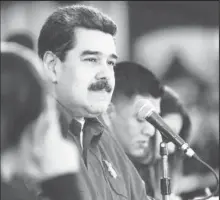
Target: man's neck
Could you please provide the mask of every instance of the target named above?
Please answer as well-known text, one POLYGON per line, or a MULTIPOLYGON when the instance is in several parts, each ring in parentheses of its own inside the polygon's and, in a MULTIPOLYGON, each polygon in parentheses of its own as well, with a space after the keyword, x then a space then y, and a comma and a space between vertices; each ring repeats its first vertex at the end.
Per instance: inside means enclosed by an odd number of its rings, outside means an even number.
POLYGON ((64 116, 67 121, 68 124, 70 124, 72 120, 73 119, 74 119, 79 122, 79 123, 84 124, 83 121, 84 123, 84 118, 82 117, 75 117, 72 112, 72 111, 63 105, 60 101, 56 100, 58 104, 58 110, 60 110, 64 116))
POLYGON ((65 106, 60 100, 58 100, 55 90, 55 88, 53 88, 51 94, 50 92, 50 97, 51 95, 53 99, 54 98, 57 103, 57 108, 60 113, 62 113, 62 114, 69 125, 74 117, 75 118, 72 111, 65 106))

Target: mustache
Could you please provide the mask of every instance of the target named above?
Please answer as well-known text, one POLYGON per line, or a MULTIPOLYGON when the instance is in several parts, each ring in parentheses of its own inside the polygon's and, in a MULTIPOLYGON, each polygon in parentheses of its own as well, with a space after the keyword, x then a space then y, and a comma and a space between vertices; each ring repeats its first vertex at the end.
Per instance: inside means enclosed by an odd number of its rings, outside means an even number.
POLYGON ((95 83, 93 83, 89 86, 88 90, 93 91, 100 91, 104 89, 106 92, 110 93, 112 91, 112 87, 111 86, 107 80, 102 80, 100 81, 99 81, 95 83))

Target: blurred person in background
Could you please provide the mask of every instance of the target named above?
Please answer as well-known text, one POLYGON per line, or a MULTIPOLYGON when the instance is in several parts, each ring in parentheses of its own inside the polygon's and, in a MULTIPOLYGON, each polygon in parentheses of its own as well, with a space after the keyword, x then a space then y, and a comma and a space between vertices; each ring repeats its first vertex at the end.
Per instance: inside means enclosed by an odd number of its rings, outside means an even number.
MULTIPOLYGON (((102 115, 102 119, 107 125, 130 159, 143 179, 144 180, 147 194, 157 199, 161 199, 161 194, 159 190, 160 171, 155 168, 158 166, 160 157, 159 152, 159 146, 162 139, 160 135, 152 125, 146 121, 140 121, 137 117, 137 111, 135 106, 138 100, 145 99, 151 102, 155 107, 158 113, 162 113, 165 118, 164 119, 176 133, 183 133, 187 131, 186 127, 181 128, 182 124, 186 124, 185 120, 178 110, 177 105, 175 108, 175 100, 165 92, 162 85, 153 73, 145 67, 132 62, 119 62, 115 68, 115 74, 116 80, 115 89, 113 93, 112 101, 106 113, 102 115)), ((172 144, 169 144, 169 152, 174 154, 174 148, 172 144)), ((179 198, 172 194, 172 199, 179 199, 179 198)))
POLYGON ((34 51, 35 51, 35 45, 33 36, 30 32, 26 31, 21 31, 19 32, 14 32, 7 35, 4 41, 9 42, 14 42, 30 49, 34 51))
POLYGON ((115 83, 114 72, 114 68, 117 58, 115 39, 117 28, 114 22, 107 16, 94 8, 81 5, 74 5, 61 8, 57 10, 48 17, 41 30, 38 41, 38 53, 43 62, 44 68, 48 78, 48 84, 53 88, 50 92, 52 96, 56 99, 60 112, 64 115, 63 122, 65 128, 63 135, 76 143, 81 155, 81 175, 80 189, 84 199, 89 200, 117 200, 121 199, 138 200, 150 199, 146 194, 144 185, 139 175, 126 155, 107 129, 97 118, 101 114, 106 111, 111 99, 115 83))
POLYGON ((37 55, 28 49, 20 45, 2 42, 1 45, 1 200, 31 200, 37 198, 28 192, 22 183, 30 181, 39 186, 43 192, 45 197, 55 200, 59 200, 80 199, 78 187, 77 175, 79 171, 79 157, 78 152, 75 146, 62 137, 58 119, 59 116, 56 109, 56 103, 47 93, 47 88, 44 83, 43 74, 38 70, 42 68, 42 63, 38 59, 37 55))
MULTIPOLYGON (((218 172, 219 168, 219 135, 218 118, 219 112, 218 92, 213 85, 209 85, 185 69, 178 58, 176 58, 163 78, 164 82, 175 90, 179 95, 188 111, 191 120, 192 128, 188 137, 188 143, 202 159, 218 172)), ((210 188, 212 193, 216 184, 216 181, 212 173, 200 163, 192 159, 184 158, 182 170, 172 179, 173 185, 172 191, 180 196, 184 199, 189 199, 198 196, 202 196, 206 195, 205 188, 210 188)))
POLYGON ((138 100, 143 99, 149 100, 155 107, 158 113, 160 113, 160 104, 162 92, 162 88, 159 82, 156 78, 152 73, 152 72, 135 63, 129 62, 121 62, 116 64, 115 71, 115 79, 116 77, 115 89, 113 93, 112 101, 106 113, 102 116, 104 121, 110 129, 112 133, 135 166, 136 168, 142 176, 142 178, 145 182, 146 191, 150 196, 154 197, 154 185, 152 182, 151 177, 152 173, 149 172, 144 174, 141 173, 141 165, 149 164, 152 159, 155 147, 155 144, 150 142, 155 136, 156 129, 149 123, 145 121, 140 121, 137 117, 137 111, 135 107, 138 100))

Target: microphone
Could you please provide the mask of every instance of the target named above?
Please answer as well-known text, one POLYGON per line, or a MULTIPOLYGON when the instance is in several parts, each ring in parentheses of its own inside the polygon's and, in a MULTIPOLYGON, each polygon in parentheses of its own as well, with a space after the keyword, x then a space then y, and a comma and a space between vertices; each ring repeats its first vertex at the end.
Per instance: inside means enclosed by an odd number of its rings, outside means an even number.
POLYGON ((136 104, 137 114, 137 118, 140 120, 146 120, 150 123, 157 129, 160 131, 160 132, 167 140, 172 142, 180 149, 189 157, 193 157, 195 154, 195 153, 189 146, 179 135, 175 134, 172 130, 164 121, 161 116, 157 113, 155 108, 154 107, 151 102, 145 99, 140 99, 136 104))

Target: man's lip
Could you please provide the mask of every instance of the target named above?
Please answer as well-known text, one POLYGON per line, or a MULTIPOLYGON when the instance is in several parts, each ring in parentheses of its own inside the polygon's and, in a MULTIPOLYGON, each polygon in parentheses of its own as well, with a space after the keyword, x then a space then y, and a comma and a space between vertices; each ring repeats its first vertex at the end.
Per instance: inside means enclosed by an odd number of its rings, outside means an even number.
POLYGON ((145 140, 139 140, 137 143, 139 147, 143 148, 145 148, 143 149, 148 148, 149 144, 149 142, 145 140))
POLYGON ((139 140, 136 142, 144 144, 145 143, 149 143, 149 140, 139 140))
POLYGON ((111 93, 107 92, 104 88, 103 90, 91 91, 90 92, 94 94, 100 94, 105 95, 109 95, 111 93))
POLYGON ((90 92, 97 92, 98 94, 98 92, 111 93, 105 90, 107 89, 103 89, 101 90, 90 90, 90 92))

